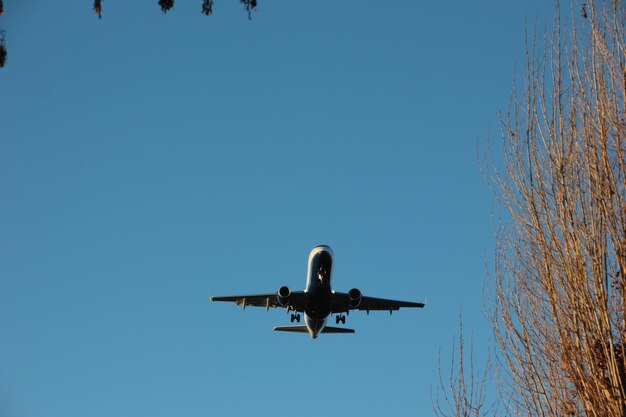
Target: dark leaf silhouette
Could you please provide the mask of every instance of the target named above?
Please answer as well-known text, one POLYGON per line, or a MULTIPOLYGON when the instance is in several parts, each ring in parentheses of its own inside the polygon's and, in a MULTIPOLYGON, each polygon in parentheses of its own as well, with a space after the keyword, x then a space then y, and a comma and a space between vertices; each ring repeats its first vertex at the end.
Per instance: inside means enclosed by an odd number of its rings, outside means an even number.
POLYGON ((256 8, 257 4, 257 0, 240 0, 240 1, 244 6, 248 14, 248 18, 251 19, 251 15, 252 11, 256 8))
POLYGON ((102 8, 101 5, 101 0, 94 0, 93 11, 97 14, 100 19, 101 17, 102 8))
POLYGON ((4 46, 2 46, 4 45, 0 46, 0 68, 4 67, 6 60, 7 52, 4 46))
POLYGON ((159 2, 158 3, 162 10, 164 14, 165 13, 171 9, 172 9, 174 5, 174 1, 172 0, 159 0, 159 2))
POLYGON ((213 0, 203 0, 202 9, 202 13, 208 16, 212 14, 213 0))

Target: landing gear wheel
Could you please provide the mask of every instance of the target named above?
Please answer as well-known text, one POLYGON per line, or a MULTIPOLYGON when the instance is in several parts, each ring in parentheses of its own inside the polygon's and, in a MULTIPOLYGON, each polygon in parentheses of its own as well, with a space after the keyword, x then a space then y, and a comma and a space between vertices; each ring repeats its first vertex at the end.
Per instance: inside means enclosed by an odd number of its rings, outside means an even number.
POLYGON ((346 316, 342 314, 336 316, 336 324, 343 323, 341 324, 345 324, 346 320, 346 316))
POLYGON ((295 321, 299 323, 301 318, 301 316, 298 312, 298 314, 291 314, 291 315, 290 319, 292 323, 293 322, 295 321))

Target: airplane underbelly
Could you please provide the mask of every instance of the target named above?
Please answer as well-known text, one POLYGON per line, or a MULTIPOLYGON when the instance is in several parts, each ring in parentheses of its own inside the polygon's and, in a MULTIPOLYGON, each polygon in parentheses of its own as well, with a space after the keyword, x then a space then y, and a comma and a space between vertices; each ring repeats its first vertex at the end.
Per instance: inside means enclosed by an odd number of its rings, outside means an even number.
POLYGON ((321 332, 324 328, 326 324, 326 318, 321 319, 317 319, 312 317, 305 313, 305 323, 307 327, 312 338, 316 338, 321 332))
POLYGON ((309 299, 305 308, 305 313, 310 317, 316 319, 325 319, 329 315, 331 310, 330 305, 330 294, 328 293, 325 292, 316 294, 314 293, 309 295, 309 299))
POLYGON ((317 320, 325 319, 329 316, 330 312, 330 308, 325 308, 323 309, 306 309, 305 312, 308 316, 314 319, 319 319, 317 320))

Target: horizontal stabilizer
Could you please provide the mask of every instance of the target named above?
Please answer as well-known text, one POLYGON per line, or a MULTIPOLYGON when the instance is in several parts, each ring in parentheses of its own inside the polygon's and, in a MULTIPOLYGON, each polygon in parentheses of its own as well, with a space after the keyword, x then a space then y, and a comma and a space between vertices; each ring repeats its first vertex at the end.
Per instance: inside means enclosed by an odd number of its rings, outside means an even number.
POLYGON ((354 329, 335 327, 330 327, 326 326, 328 327, 324 327, 321 333, 355 333, 354 329))
MULTIPOLYGON (((273 329, 275 331, 296 332, 305 333, 309 333, 309 329, 305 326, 278 326, 273 329)), ((355 330, 353 329, 334 327, 330 327, 326 326, 328 327, 324 327, 321 333, 355 333, 355 330)))
POLYGON ((307 333, 309 332, 307 327, 305 326, 277 326, 272 330, 277 331, 296 332, 307 333))

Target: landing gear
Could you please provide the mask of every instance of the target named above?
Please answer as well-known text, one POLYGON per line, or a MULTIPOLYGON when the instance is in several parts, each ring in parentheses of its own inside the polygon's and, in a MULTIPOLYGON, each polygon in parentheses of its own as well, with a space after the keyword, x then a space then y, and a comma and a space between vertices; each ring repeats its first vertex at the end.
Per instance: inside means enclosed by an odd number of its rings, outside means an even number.
POLYGON ((346 316, 342 314, 340 314, 336 316, 336 324, 340 324, 339 323, 345 324, 346 320, 346 316))
POLYGON ((291 322, 293 322, 295 321, 299 323, 301 318, 301 315, 298 313, 294 314, 291 314, 290 318, 291 322))

